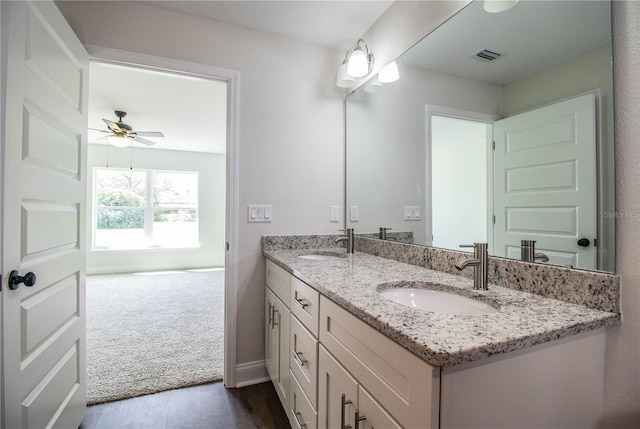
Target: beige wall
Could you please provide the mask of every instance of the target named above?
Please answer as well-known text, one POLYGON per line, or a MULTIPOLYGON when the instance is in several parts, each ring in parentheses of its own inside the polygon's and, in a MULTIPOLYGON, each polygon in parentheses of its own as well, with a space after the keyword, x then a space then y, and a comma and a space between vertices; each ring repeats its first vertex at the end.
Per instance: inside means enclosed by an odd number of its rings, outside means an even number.
POLYGON ((264 360, 263 321, 264 260, 261 255, 261 236, 265 234, 298 233, 337 233, 340 224, 329 222, 330 205, 343 205, 344 158, 343 149, 343 93, 335 87, 335 74, 344 54, 266 33, 262 33, 130 2, 70 1, 57 4, 82 43, 185 61, 240 71, 239 126, 239 184, 238 243, 230 243, 237 249, 237 365, 264 360), (247 224, 247 204, 271 204, 273 208, 273 223, 247 224))

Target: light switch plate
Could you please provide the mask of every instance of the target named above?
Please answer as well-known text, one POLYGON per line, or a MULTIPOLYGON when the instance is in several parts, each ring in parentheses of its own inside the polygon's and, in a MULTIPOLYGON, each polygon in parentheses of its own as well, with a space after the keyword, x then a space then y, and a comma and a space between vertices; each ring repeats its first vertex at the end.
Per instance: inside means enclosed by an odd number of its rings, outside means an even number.
POLYGON ((248 222, 272 222, 272 205, 248 205, 248 222))
POLYGON ((339 206, 330 206, 330 221, 333 222, 339 222, 339 206))
POLYGON ((404 207, 405 211, 405 220, 412 220, 410 221, 420 220, 420 206, 406 206, 404 207))

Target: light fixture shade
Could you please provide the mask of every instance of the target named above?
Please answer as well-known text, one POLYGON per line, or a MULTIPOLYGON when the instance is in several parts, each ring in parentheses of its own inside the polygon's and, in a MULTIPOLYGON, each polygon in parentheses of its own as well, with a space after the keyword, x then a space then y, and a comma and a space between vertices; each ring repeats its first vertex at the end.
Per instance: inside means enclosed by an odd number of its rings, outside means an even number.
POLYGON ((378 80, 383 83, 388 83, 393 82, 399 79, 399 73, 397 65, 395 61, 393 61, 382 69, 378 74, 378 80))
POLYGON ((125 147, 129 146, 130 142, 130 140, 123 136, 112 135, 114 136, 109 136, 107 140, 111 144, 117 147, 125 147))
POLYGON ((513 7, 519 0, 484 0, 483 8, 486 12, 493 13, 498 13, 506 11, 513 7))
POLYGON ((346 88, 352 87, 355 83, 355 78, 348 75, 347 70, 347 61, 345 60, 340 67, 338 71, 336 83, 337 87, 346 88))
POLYGON ((370 79, 364 84, 364 90, 369 93, 375 93, 379 92, 382 88, 383 86, 384 85, 380 82, 378 77, 375 76, 370 79))
POLYGON ((355 77, 362 77, 368 74, 369 70, 369 63, 367 55, 360 47, 357 47, 351 54, 348 61, 347 68, 347 72, 350 76, 355 77))

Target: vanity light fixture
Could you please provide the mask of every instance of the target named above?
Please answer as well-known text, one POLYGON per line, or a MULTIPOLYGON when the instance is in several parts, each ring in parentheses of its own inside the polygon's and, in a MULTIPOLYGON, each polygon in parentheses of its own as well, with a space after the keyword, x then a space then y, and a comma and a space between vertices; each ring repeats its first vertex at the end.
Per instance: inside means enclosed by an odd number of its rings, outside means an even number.
POLYGON ((350 49, 346 54, 342 64, 339 68, 336 83, 338 87, 347 88, 353 86, 355 83, 355 78, 362 77, 370 73, 373 66, 373 54, 370 53, 367 44, 363 39, 359 39, 354 48, 350 49))
POLYGON ((347 70, 347 65, 348 61, 346 57, 339 69, 338 72, 336 84, 339 87, 344 88, 348 88, 354 86, 356 81, 354 77, 348 75, 347 70))
POLYGON ((520 0, 484 0, 483 4, 483 8, 486 12, 491 13, 499 13, 504 12, 512 8, 520 0))
POLYGON ((364 84, 364 90, 368 93, 374 93, 378 92, 382 89, 383 85, 380 81, 379 79, 379 75, 371 78, 364 84))
POLYGON ((395 61, 393 61, 382 69, 380 71, 378 74, 378 78, 379 82, 385 83, 389 83, 394 82, 399 79, 399 74, 398 67, 395 61))
POLYGON ((359 39, 355 47, 351 52, 348 59, 347 70, 348 75, 355 77, 362 77, 367 75, 371 70, 373 63, 373 55, 369 53, 368 47, 366 43, 363 39, 359 39))

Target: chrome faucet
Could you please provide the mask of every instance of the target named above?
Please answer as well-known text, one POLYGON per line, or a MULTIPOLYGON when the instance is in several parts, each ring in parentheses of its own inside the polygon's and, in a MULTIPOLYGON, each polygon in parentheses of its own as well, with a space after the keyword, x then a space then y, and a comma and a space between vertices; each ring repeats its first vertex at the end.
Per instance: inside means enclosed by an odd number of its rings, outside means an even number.
POLYGON ((387 231, 392 229, 393 228, 384 227, 380 227, 379 230, 379 239, 386 240, 387 238, 387 231))
POLYGON ((344 231, 346 235, 335 238, 334 242, 338 243, 342 241, 346 241, 347 243, 346 248, 347 246, 347 253, 349 254, 354 253, 354 229, 352 228, 348 228, 346 229, 342 229, 338 231, 344 231))
POLYGON ((460 247, 469 248, 474 248, 474 257, 459 261, 455 266, 458 270, 462 270, 469 266, 474 266, 474 289, 487 290, 488 286, 487 277, 488 279, 488 254, 487 243, 474 243, 473 245, 467 244, 460 245, 460 247))
POLYGON ((536 240, 521 240, 521 260, 528 262, 536 262, 536 260, 540 260, 542 262, 548 262, 549 260, 548 256, 543 253, 535 253, 535 246, 536 240))

